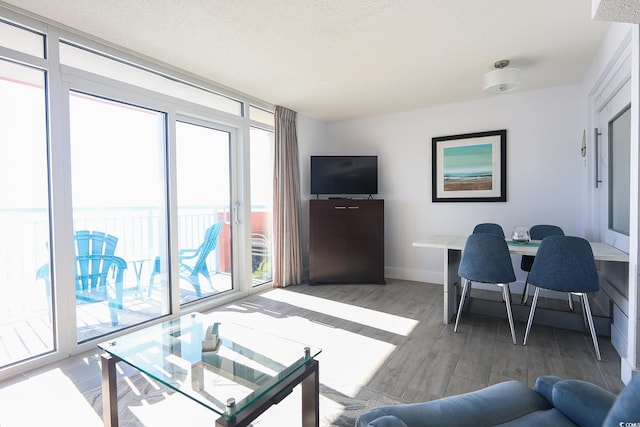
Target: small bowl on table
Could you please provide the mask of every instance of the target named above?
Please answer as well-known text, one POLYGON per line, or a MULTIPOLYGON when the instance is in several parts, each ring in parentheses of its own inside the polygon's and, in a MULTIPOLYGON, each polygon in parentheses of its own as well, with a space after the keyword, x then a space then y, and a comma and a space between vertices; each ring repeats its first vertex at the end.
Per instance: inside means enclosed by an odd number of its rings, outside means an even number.
POLYGON ((529 231, 526 227, 522 226, 516 226, 513 231, 511 238, 514 243, 522 244, 526 244, 530 242, 531 238, 530 237, 529 231))

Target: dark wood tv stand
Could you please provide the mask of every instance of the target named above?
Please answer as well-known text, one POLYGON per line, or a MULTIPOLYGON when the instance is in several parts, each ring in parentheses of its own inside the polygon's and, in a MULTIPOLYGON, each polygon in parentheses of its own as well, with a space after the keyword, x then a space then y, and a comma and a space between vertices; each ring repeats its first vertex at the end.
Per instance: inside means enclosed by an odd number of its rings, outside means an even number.
POLYGON ((311 199, 309 210, 309 284, 332 283, 361 283, 384 284, 384 200, 368 199, 311 199))

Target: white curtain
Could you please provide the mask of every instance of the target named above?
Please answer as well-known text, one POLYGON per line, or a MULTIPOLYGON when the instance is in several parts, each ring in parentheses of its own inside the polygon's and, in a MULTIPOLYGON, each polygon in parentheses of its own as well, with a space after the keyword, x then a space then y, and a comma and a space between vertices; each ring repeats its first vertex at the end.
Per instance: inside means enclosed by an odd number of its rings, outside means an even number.
POLYGON ((273 260, 274 274, 273 287, 281 287, 302 283, 302 251, 300 227, 301 213, 300 180, 296 120, 297 112, 278 106, 275 112, 275 156, 274 179, 274 253, 273 260))

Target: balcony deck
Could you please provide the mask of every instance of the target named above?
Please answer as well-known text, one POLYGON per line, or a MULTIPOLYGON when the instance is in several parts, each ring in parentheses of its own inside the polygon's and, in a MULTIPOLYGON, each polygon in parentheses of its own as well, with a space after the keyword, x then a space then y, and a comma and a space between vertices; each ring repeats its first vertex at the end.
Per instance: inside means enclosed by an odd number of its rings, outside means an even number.
MULTIPOLYGON (((0 315, 0 367, 46 353, 53 350, 53 338, 52 324, 46 301, 41 297, 41 301, 33 300, 28 304, 19 302, 11 312, 0 315)), ((125 296, 123 302, 123 309, 119 311, 119 320, 118 329, 148 321, 162 312, 162 293, 159 286, 154 286, 150 296, 147 287, 141 287, 138 292, 130 290, 125 296)), ((111 324, 111 317, 107 302, 77 304, 76 309, 77 341, 82 342, 108 334, 116 330, 111 324)), ((207 284, 203 286, 203 298, 211 297, 232 289, 231 275, 225 274, 216 274, 212 276, 213 289, 207 284)), ((181 301, 186 302, 198 299, 190 284, 181 282, 181 301)))

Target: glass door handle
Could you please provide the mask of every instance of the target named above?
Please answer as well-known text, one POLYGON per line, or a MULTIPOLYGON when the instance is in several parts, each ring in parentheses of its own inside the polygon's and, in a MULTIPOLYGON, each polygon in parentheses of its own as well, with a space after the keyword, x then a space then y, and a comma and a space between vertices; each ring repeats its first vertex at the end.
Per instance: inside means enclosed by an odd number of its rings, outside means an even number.
POLYGON ((236 204, 235 202, 233 209, 234 223, 238 225, 240 224, 239 211, 240 204, 238 201, 236 204))
POLYGON ((599 176, 599 165, 598 167, 599 159, 599 138, 602 134, 596 127, 594 130, 594 152, 595 180, 595 188, 599 188, 599 185, 602 181, 599 176))

